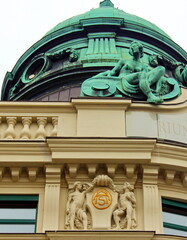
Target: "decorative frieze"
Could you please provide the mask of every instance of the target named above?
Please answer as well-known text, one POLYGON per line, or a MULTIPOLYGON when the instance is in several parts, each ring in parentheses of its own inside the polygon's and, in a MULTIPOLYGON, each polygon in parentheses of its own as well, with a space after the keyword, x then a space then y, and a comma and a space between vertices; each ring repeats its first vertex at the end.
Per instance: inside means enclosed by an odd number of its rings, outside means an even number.
POLYGON ((87 166, 88 174, 89 178, 94 178, 95 177, 98 166, 98 164, 87 164, 87 166))
MULTIPOLYGON (((121 164, 97 164, 87 163, 83 164, 71 163, 60 163, 62 175, 67 182, 72 187, 75 180, 80 181, 88 181, 89 179, 93 179, 99 174, 106 174, 118 184, 121 185, 124 181, 128 181, 129 183, 133 185, 137 183, 137 181, 143 181, 144 186, 147 185, 153 185, 158 187, 158 183, 162 178, 167 186, 173 184, 177 186, 182 185, 187 188, 187 172, 176 171, 159 167, 147 168, 144 165, 141 167, 135 164, 124 164, 124 172, 121 164)), ((16 168, 16 160, 14 163, 15 167, 10 167, 9 163, 6 165, 3 161, 3 167, 0 168, 0 181, 19 181, 26 180, 30 182, 34 182, 37 181, 38 175, 43 176, 45 171, 45 163, 43 163, 43 166, 38 167, 34 167, 31 165, 27 167, 20 167, 20 160, 16 168)), ((53 182, 53 175, 46 172, 48 175, 48 181, 50 178, 53 182)))
POLYGON ((70 178, 76 178, 78 169, 79 168, 79 164, 67 164, 69 174, 70 178))
POLYGON ((37 168, 35 168, 31 167, 33 168, 28 168, 28 174, 29 180, 33 182, 36 181, 37 175, 39 169, 37 168))
POLYGON ((13 167, 11 168, 10 169, 11 173, 12 181, 16 182, 19 181, 20 176, 21 168, 17 167, 13 167))
MULTIPOLYGON (((38 167, 1 167, 0 170, 0 182, 20 182, 28 183, 32 182, 36 182, 39 172, 40 168, 38 167)), ((45 178, 44 174, 39 176, 42 177, 44 180, 45 178)))
POLYGON ((113 181, 109 176, 105 175, 99 175, 95 177, 91 183, 85 182, 75 181, 72 188, 69 191, 67 203, 66 208, 66 220, 65 227, 72 230, 77 229, 85 229, 83 230, 92 229, 132 229, 136 228, 136 200, 135 196, 133 192, 133 186, 126 181, 121 188, 117 188, 114 184, 113 181))
POLYGON ((183 186, 187 187, 187 173, 181 173, 182 182, 183 186))
POLYGON ((127 180, 128 179, 134 179, 132 178, 136 179, 137 177, 136 168, 136 164, 125 164, 124 166, 126 173, 127 180))
POLYGON ((112 178, 114 178, 114 177, 116 173, 117 164, 106 164, 107 168, 108 175, 112 178))
POLYGON ((0 182, 3 178, 4 168, 2 167, 0 167, 0 182))
POLYGON ((165 175, 165 180, 167 184, 172 184, 174 180, 176 172, 177 171, 171 170, 165 170, 164 177, 165 175))

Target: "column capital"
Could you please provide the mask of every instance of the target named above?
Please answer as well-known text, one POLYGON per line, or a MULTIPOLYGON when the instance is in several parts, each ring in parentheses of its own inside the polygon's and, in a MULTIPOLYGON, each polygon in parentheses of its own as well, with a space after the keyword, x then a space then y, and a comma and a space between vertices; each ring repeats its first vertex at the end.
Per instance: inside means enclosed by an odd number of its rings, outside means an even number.
POLYGON ((52 165, 54 166, 50 165, 47 165, 45 166, 46 180, 47 185, 48 183, 50 184, 51 182, 51 184, 55 183, 57 184, 61 182, 61 172, 63 168, 63 165, 54 165, 56 166, 52 165))
POLYGON ((143 184, 149 184, 153 185, 157 184, 158 180, 159 166, 154 166, 144 165, 142 166, 143 174, 143 184))

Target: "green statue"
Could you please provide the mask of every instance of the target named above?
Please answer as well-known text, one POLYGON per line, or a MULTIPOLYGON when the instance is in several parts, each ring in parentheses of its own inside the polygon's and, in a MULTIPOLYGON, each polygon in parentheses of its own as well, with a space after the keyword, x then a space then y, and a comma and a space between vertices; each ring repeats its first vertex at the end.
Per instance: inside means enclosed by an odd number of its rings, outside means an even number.
POLYGON ((162 76, 164 76, 165 71, 164 67, 160 66, 157 67, 149 71, 148 67, 149 66, 143 63, 139 60, 143 57, 143 47, 139 42, 135 41, 131 43, 129 53, 132 57, 132 60, 127 61, 123 60, 120 60, 117 65, 113 68, 109 74, 109 75, 113 76, 117 76, 121 79, 122 83, 122 86, 125 91, 126 92, 132 94, 139 94, 141 90, 147 97, 147 102, 160 103, 164 100, 160 97, 155 95, 150 87, 150 86, 159 81, 162 76))
POLYGON ((175 68, 174 73, 175 78, 177 79, 181 82, 183 86, 187 87, 187 65, 181 64, 175 68))
POLYGON ((152 69, 149 65, 142 62, 141 59, 143 56, 143 47, 141 43, 135 41, 131 43, 129 50, 129 54, 132 56, 132 60, 120 60, 117 64, 111 71, 107 71, 103 73, 97 75, 92 78, 85 81, 82 86, 82 96, 111 96, 120 97, 127 96, 138 99, 146 99, 148 102, 158 104, 162 103, 165 99, 169 99, 180 95, 180 88, 178 82, 173 78, 165 76, 165 66, 156 66, 152 69))

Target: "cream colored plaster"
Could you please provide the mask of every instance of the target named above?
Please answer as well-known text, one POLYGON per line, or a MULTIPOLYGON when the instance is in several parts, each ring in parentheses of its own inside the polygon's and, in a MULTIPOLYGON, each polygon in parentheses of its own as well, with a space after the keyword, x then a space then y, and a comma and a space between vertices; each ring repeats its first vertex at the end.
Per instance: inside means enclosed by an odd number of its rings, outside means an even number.
POLYGON ((172 114, 164 113, 165 114, 153 112, 135 111, 133 111, 129 109, 126 113, 126 130, 127 136, 134 137, 151 137, 164 139, 176 141, 184 143, 187 143, 187 123, 186 125, 187 114, 185 113, 172 114))
POLYGON ((186 238, 185 237, 181 237, 164 235, 157 235, 153 232, 151 231, 147 232, 143 232, 139 231, 140 232, 132 231, 134 232, 122 231, 121 232, 115 231, 111 231, 107 232, 103 231, 99 231, 97 232, 64 232, 60 233, 48 232, 46 234, 49 239, 50 240, 62 240, 60 239, 71 240, 75 239, 78 240, 88 240, 86 239, 95 240, 102 240, 100 239, 107 240, 111 240, 115 239, 116 240, 121 240, 123 239, 128 240, 126 239, 133 240, 176 240, 180 239, 182 240, 186 240, 186 238))
POLYGON ((55 166, 47 165, 46 168, 46 181, 45 190, 44 209, 44 215, 43 228, 43 232, 44 232, 48 230, 58 230, 59 226, 59 220, 60 200, 60 192, 61 172, 61 166, 55 166))
POLYGON ((154 166, 146 165, 147 166, 143 166, 143 193, 144 213, 144 229, 147 231, 151 231, 149 230, 155 231, 160 234, 160 211, 161 213, 160 205, 159 194, 157 182, 158 180, 158 166, 154 166))
POLYGON ((143 187, 144 205, 144 229, 147 231, 151 231, 149 230, 155 231, 158 233, 160 233, 160 226, 159 221, 160 223, 159 213, 160 215, 159 200, 158 189, 157 185, 144 184, 143 187))
POLYGON ((49 102, 51 103, 39 102, 0 102, 0 109, 1 113, 0 122, 0 138, 7 138, 20 139, 25 136, 23 133, 24 128, 31 132, 26 137, 33 139, 36 135, 38 124, 37 119, 47 117, 47 122, 44 127, 45 132, 44 137, 53 134, 53 123, 52 118, 56 117, 59 121, 58 126, 58 136, 71 136, 106 137, 125 137, 125 125, 127 128, 127 133, 129 136, 156 137, 158 136, 173 140, 185 141, 186 127, 185 122, 180 124, 182 117, 186 112, 187 104, 186 102, 176 105, 167 105, 169 104, 156 105, 145 103, 133 103, 129 100, 111 99, 85 99, 73 99, 71 103, 49 102), (175 122, 171 121, 170 128, 166 126, 168 119, 177 114, 178 118, 175 122), (160 119, 158 133, 156 134, 157 125, 155 127, 155 114, 158 114, 160 119), (27 126, 23 124, 28 124, 28 121, 23 119, 31 118, 31 123, 27 126), (127 121, 125 124, 125 113, 127 111, 127 121), (168 128, 171 133, 166 133, 168 128), (140 123, 136 124, 137 118, 140 123), (163 123, 163 118, 165 119, 163 123), (180 134, 178 133, 180 129, 180 134))
POLYGON ((165 139, 187 143, 187 120, 186 122, 187 117, 187 113, 182 113, 184 114, 158 114, 158 137, 164 139, 165 139))
POLYGON ((127 162, 134 163, 138 162, 141 163, 145 163, 150 162, 151 158, 151 154, 155 145, 156 141, 154 140, 149 140, 143 139, 145 140, 123 139, 124 138, 118 139, 109 139, 105 138, 101 139, 79 138, 68 138, 56 139, 48 138, 47 141, 52 153, 52 159, 56 162, 64 162, 64 159, 68 159, 68 162, 70 162, 74 159, 75 164, 77 160, 80 163, 87 162, 92 160, 94 163, 98 162, 98 163, 104 160, 109 163, 109 162, 114 161, 117 163, 122 162, 127 162))
POLYGON ((125 135, 125 111, 121 110, 99 109, 100 110, 94 109, 80 109, 78 110, 77 129, 77 136, 96 137, 124 137, 125 135))
POLYGON ((19 163, 24 162, 26 166, 27 165, 32 165, 32 163, 36 164, 40 164, 46 162, 51 162, 51 155, 50 151, 47 147, 46 143, 43 141, 23 141, 25 140, 17 142, 15 141, 0 141, 0 156, 1 156, 0 160, 1 164, 7 164, 7 162, 12 163, 10 162, 15 163, 15 162, 19 163))
POLYGON ((187 150, 186 146, 178 146, 174 145, 157 143, 155 148, 153 152, 152 159, 152 163, 160 164, 161 165, 165 165, 167 168, 176 170, 185 171, 185 170, 187 167, 187 150))
MULTIPOLYGON (((70 103, 48 103, 0 102, 1 119, 0 117, 0 138, 7 128, 7 118, 11 126, 8 136, 16 134, 17 139, 0 141, 0 194, 39 194, 39 204, 37 232, 60 230, 64 232, 48 232, 44 234, 32 235, 0 235, 0 239, 4 240, 39 239, 53 240, 66 239, 70 240, 97 239, 127 239, 135 240, 139 239, 162 240, 186 239, 172 236, 156 235, 151 231, 162 233, 161 196, 181 201, 187 201, 187 179, 187 149, 185 144, 178 145, 174 142, 166 142, 154 139, 131 139, 125 138, 125 126, 132 124, 142 134, 140 127, 135 126, 136 119, 142 118, 142 123, 146 118, 146 126, 152 129, 152 125, 149 121, 153 118, 154 124, 156 114, 169 118, 174 115, 186 116, 187 102, 176 105, 156 105, 145 103, 133 103, 127 100, 107 99, 75 99, 70 103), (86 232, 72 232, 64 231, 65 225, 65 214, 67 198, 67 188, 66 181, 72 186, 75 181, 90 182, 99 174, 106 174, 110 176, 118 187, 126 181, 133 183, 135 187, 137 222, 137 229, 130 232, 126 231, 86 232), (37 131, 37 119, 42 118, 44 124, 46 116, 48 123, 44 128, 47 134, 44 140, 20 140, 18 136, 24 135, 22 131, 24 127, 23 119, 28 123, 30 117, 34 121, 30 126, 32 132, 37 131), (58 135, 50 137, 53 125, 52 117, 58 118, 58 135), (13 117, 17 119, 14 132, 14 120, 6 117, 13 117), (125 111, 129 120, 125 123, 125 111)), ((128 130, 132 135, 136 134, 131 126, 128 130)), ((146 129, 148 137, 153 137, 151 133, 146 129)))
POLYGON ((65 223, 66 213, 65 215, 66 211, 66 204, 68 197, 68 191, 67 186, 65 187, 64 185, 62 188, 61 186, 60 195, 60 201, 59 216, 59 230, 60 230, 64 229, 65 223))
POLYGON ((130 103, 130 101, 124 100, 113 100, 112 103, 110 101, 106 100, 101 101, 97 99, 93 100, 83 99, 73 99, 72 102, 77 110, 77 136, 103 137, 125 137, 125 111, 130 103))
POLYGON ((73 232, 53 233, 48 232, 46 233, 50 240, 60 240, 61 238, 67 240, 75 240, 73 239, 82 240, 88 240, 86 239, 93 240, 115 240, 120 240, 124 239, 133 240, 149 240, 153 239, 154 235, 154 233, 152 232, 136 232, 120 231, 122 232, 114 231, 100 231, 96 232, 92 231, 94 232, 73 232))
POLYGON ((75 231, 77 232, 48 232, 41 234, 11 234, 10 235, 6 234, 1 234, 0 236, 0 240, 52 240, 88 240, 86 239, 95 240, 102 240, 100 239, 107 240, 137 240, 186 240, 186 238, 185 237, 181 237, 168 235, 157 235, 153 232, 129 232, 125 231, 121 232, 114 231, 106 232, 81 232, 75 231))
POLYGON ((126 114, 126 133, 128 137, 150 137, 155 138, 158 136, 157 121, 157 117, 156 113, 149 112, 135 111, 127 111, 126 114))
POLYGON ((61 115, 58 120, 58 136, 62 136, 66 137, 66 136, 70 137, 72 136, 76 136, 77 128, 77 115, 74 113, 65 113, 61 115))
POLYGON ((50 240, 45 236, 47 235, 41 234, 36 234, 38 235, 34 234, 10 234, 12 235, 6 234, 1 234, 0 236, 0 240, 32 240, 30 239, 35 240, 50 240))
POLYGON ((136 205, 137 219, 137 228, 135 229, 140 230, 144 229, 144 208, 143 203, 144 205, 143 197, 143 193, 142 188, 136 188, 135 190, 135 194, 137 201, 136 205))
POLYGON ((166 184, 164 188, 160 187, 159 189, 160 197, 167 198, 174 200, 183 202, 187 203, 187 188, 183 188, 182 191, 178 187, 178 189, 174 187, 167 188, 167 186, 166 184))
POLYGON ((37 116, 41 116, 41 113, 43 116, 47 116, 44 114, 49 114, 50 112, 50 116, 56 116, 57 112, 58 114, 67 113, 71 113, 76 111, 73 107, 72 109, 72 104, 68 102, 22 102, 16 102, 1 101, 0 104, 0 111, 3 117, 4 116, 13 116, 12 112, 13 113, 14 113, 18 116, 22 116, 24 113, 24 116, 28 116, 32 113, 33 113, 37 116))

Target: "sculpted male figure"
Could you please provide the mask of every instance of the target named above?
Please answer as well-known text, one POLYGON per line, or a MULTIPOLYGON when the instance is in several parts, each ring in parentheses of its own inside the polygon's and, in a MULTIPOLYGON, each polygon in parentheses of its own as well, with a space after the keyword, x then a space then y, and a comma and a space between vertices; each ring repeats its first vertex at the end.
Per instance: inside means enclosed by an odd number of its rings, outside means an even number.
POLYGON ((72 229, 75 229, 75 220, 77 219, 82 222, 83 226, 83 229, 87 229, 87 217, 85 205, 85 199, 86 193, 92 190, 93 186, 90 187, 85 190, 85 189, 82 183, 80 182, 75 182, 73 188, 73 192, 70 193, 68 198, 66 212, 67 216, 66 222, 66 226, 69 226, 71 230, 72 229))
POLYGON ((133 187, 127 182, 126 182, 123 187, 123 194, 122 192, 119 196, 119 200, 118 207, 113 213, 114 221, 116 225, 116 228, 114 229, 121 229, 120 224, 121 219, 124 214, 126 222, 127 227, 125 228, 130 229, 137 227, 136 226, 136 221, 135 210, 136 200, 133 191, 133 187))

